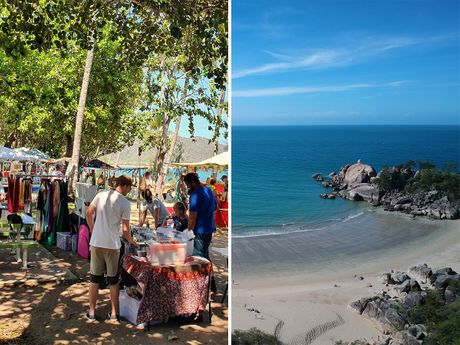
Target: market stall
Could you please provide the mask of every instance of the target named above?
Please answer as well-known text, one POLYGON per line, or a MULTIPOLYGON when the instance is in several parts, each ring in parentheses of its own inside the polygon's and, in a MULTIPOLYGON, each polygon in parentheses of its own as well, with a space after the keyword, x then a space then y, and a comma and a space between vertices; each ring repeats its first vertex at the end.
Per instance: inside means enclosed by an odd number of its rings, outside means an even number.
MULTIPOLYGON (((213 176, 216 176, 217 171, 225 171, 228 169, 229 159, 229 155, 227 151, 222 153, 214 156, 202 161, 193 163, 172 163, 176 166, 186 167, 190 171, 194 171, 197 169, 213 169, 213 176)), ((221 227, 228 227, 228 201, 226 200, 224 201, 219 199, 218 202, 219 202, 215 217, 216 226, 221 227)), ((219 195, 223 193, 225 188, 224 184, 216 184, 215 187, 216 193, 219 195)))
MULTIPOLYGON (((141 258, 128 254, 123 257, 123 267, 138 283, 142 289, 142 299, 139 301, 136 319, 134 323, 138 324, 144 322, 166 320, 170 317, 197 313, 205 311, 209 298, 209 289, 212 272, 212 265, 208 260, 198 257, 188 257, 185 263, 165 266, 155 265, 151 264, 146 258, 141 258)), ((120 309, 122 316, 126 313, 122 304, 120 309)))
MULTIPOLYGON (((132 228, 133 236, 138 239, 140 248, 131 246, 122 238, 123 246, 121 264, 121 284, 126 289, 120 293, 120 315, 136 325, 141 323, 153 321, 158 322, 166 321, 171 317, 193 314, 197 315, 205 310, 209 300, 210 285, 213 268, 212 263, 204 258, 187 255, 193 253, 193 232, 186 231, 182 232, 176 231, 171 228, 159 228, 155 230, 144 228, 132 228)), ((209 303, 209 314, 211 318, 211 307, 209 303)))

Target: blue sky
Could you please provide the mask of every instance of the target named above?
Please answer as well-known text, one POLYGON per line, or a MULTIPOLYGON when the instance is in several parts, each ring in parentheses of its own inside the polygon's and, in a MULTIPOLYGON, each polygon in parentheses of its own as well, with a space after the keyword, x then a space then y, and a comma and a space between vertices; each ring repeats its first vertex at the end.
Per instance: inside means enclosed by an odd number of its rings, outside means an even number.
MULTIPOLYGON (((206 119, 196 116, 194 119, 195 137, 201 137, 209 139, 213 137, 213 131, 208 130, 209 123, 206 119)), ((190 136, 189 130, 188 125, 189 127, 189 122, 188 118, 184 116, 181 121, 181 125, 179 131, 179 136, 189 138, 190 136)), ((221 135, 219 138, 219 143, 226 145, 228 144, 228 139, 221 135)), ((170 130, 173 132, 175 128, 175 125, 171 123, 170 130)), ((225 117, 228 123, 228 118, 226 115, 225 117)), ((221 133, 225 132, 222 128, 221 133)))
POLYGON ((460 124, 460 0, 430 1, 382 1, 372 0, 350 1, 329 0, 317 1, 283 1, 261 0, 254 1, 232 0, 232 125, 355 124, 460 124))

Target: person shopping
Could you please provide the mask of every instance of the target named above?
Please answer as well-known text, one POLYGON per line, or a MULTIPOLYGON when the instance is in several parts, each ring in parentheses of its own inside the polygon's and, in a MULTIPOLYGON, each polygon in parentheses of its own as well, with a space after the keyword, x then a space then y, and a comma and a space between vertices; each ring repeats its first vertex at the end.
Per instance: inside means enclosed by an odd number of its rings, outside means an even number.
POLYGON ((131 209, 131 205, 126 196, 131 190, 132 182, 129 177, 122 175, 117 178, 115 190, 105 191, 97 194, 87 209, 86 214, 86 218, 91 235, 92 233, 90 244, 91 248, 90 271, 89 300, 89 309, 86 315, 87 321, 94 321, 99 288, 100 284, 104 284, 104 271, 106 271, 106 281, 110 288, 111 311, 108 315, 110 320, 118 320, 119 306, 118 264, 121 246, 120 235, 120 225, 121 227, 123 236, 129 244, 137 245, 131 235, 129 226, 131 209))

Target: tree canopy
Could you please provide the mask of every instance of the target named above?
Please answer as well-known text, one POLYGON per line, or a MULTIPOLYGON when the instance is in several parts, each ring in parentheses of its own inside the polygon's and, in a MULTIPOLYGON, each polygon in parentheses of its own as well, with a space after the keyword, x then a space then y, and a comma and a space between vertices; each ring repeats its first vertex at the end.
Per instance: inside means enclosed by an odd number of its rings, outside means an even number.
POLYGON ((153 146, 162 146, 163 150, 168 150, 168 142, 159 139, 158 128, 183 116, 191 118, 190 132, 193 136, 193 117, 200 116, 207 118, 217 138, 222 130, 226 136, 227 122, 217 115, 218 90, 225 90, 227 78, 227 1, 223 0, 135 0, 131 1, 115 0, 78 1, 74 0, 0 0, 0 103, 6 110, 0 117, 0 139, 8 145, 17 144, 39 147, 54 155, 69 154, 86 51, 94 46, 95 52, 83 127, 82 157, 118 150, 120 145, 132 143, 137 135, 153 146), (165 65, 169 76, 165 78, 162 69, 165 65), (185 75, 189 81, 187 85, 183 82, 185 75), (156 137, 148 136, 155 131, 156 137))

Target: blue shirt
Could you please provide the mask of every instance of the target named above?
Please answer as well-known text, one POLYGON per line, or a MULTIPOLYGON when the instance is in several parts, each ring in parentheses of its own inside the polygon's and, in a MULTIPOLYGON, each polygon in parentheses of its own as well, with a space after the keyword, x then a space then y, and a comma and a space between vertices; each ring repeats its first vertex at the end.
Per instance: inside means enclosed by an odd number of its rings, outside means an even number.
POLYGON ((213 233, 215 229, 214 214, 216 207, 216 200, 213 193, 209 188, 204 186, 200 186, 191 194, 190 199, 190 204, 189 208, 191 212, 196 212, 197 214, 196 222, 194 232, 195 230, 195 234, 206 234, 213 233))

